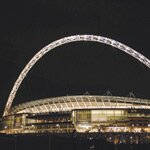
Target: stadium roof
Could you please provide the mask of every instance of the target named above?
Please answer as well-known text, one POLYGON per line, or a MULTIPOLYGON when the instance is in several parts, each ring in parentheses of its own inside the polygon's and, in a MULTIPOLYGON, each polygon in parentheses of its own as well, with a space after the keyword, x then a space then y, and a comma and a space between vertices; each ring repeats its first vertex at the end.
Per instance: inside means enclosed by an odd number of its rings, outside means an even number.
POLYGON ((24 103, 20 104, 15 106, 10 109, 9 114, 29 113, 43 113, 56 112, 65 111, 63 112, 71 111, 75 109, 107 109, 111 108, 124 109, 134 108, 141 109, 150 109, 150 100, 148 99, 131 98, 127 97, 107 96, 95 96, 87 95, 83 95, 81 96, 66 96, 51 98, 41 99, 24 103))

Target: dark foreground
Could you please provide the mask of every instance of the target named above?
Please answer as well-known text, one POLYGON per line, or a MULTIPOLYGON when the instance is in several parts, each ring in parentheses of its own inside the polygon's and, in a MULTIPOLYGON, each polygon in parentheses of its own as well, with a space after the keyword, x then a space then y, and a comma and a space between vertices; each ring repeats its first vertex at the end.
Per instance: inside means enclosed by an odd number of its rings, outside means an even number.
POLYGON ((90 149, 95 150, 136 150, 149 150, 150 148, 150 144, 123 144, 115 145, 106 141, 102 139, 88 140, 84 138, 67 137, 53 136, 44 135, 46 136, 33 136, 29 135, 23 136, 8 136, 0 135, 0 150, 86 150, 90 149))

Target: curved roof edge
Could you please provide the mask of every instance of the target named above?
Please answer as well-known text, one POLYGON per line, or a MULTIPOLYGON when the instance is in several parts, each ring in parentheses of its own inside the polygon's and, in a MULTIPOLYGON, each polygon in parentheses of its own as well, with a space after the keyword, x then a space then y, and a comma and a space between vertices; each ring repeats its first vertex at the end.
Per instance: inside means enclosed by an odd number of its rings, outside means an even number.
POLYGON ((17 105, 11 108, 9 113, 8 115, 12 114, 25 113, 40 113, 47 112, 66 111, 70 111, 74 109, 96 108, 139 108, 150 109, 150 99, 131 98, 129 97, 109 96, 89 95, 77 95, 73 96, 64 96, 49 98, 41 99, 33 101, 27 102, 20 104, 17 105))

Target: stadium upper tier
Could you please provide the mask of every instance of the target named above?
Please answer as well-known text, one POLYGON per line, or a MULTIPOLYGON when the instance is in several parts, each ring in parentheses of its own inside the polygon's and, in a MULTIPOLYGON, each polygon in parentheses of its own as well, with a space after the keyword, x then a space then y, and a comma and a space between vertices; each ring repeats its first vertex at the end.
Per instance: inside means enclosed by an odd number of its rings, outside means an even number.
POLYGON ((148 99, 131 98, 127 97, 107 96, 97 96, 84 95, 80 96, 66 96, 51 98, 42 99, 28 102, 17 105, 11 108, 8 114, 9 115, 13 114, 26 113, 40 113, 59 112, 66 112, 71 111, 77 109, 105 109, 116 108, 116 109, 120 108, 127 109, 132 108, 141 109, 150 109, 150 100, 148 99))

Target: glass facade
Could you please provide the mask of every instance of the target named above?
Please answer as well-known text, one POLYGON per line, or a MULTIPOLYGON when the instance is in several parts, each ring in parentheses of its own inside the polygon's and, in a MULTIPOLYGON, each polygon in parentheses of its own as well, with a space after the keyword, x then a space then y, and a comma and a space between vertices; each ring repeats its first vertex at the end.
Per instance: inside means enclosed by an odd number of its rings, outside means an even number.
POLYGON ((72 113, 72 120, 75 127, 78 132, 122 132, 142 132, 144 128, 144 131, 150 131, 149 125, 150 121, 150 112, 147 112, 150 110, 134 109, 109 109, 90 109, 88 110, 73 110, 72 113))
POLYGON ((74 110, 73 113, 75 115, 71 115, 74 117, 72 118, 74 123, 97 123, 110 121, 114 121, 119 119, 123 119, 127 117, 128 113, 128 111, 126 110, 74 110))

